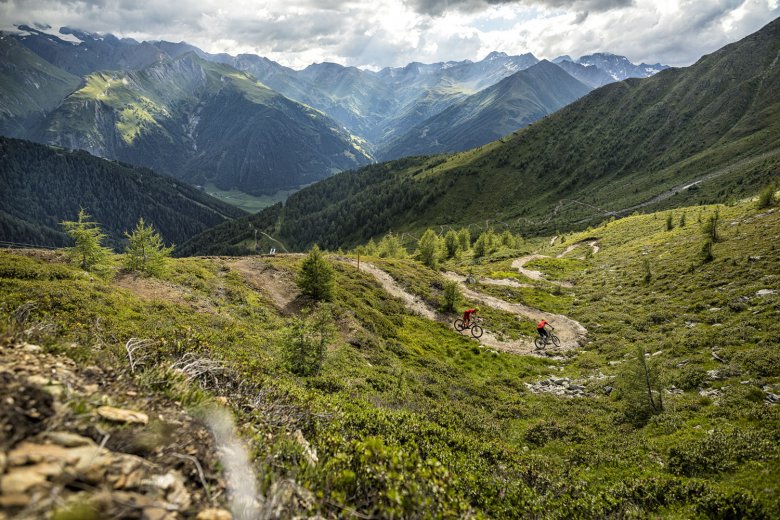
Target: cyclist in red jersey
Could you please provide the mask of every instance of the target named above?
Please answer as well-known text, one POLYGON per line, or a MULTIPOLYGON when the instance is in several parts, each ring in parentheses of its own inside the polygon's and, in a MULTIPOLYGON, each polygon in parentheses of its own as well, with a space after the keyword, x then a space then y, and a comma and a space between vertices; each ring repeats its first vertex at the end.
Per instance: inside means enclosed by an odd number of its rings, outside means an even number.
POLYGON ((549 338, 549 335, 545 327, 548 326, 553 330, 555 330, 546 320, 542 319, 541 321, 537 323, 537 331, 542 338, 546 340, 550 339, 549 338))
POLYGON ((469 309, 464 312, 463 319, 464 326, 468 327, 470 324, 472 317, 473 317, 478 313, 479 309, 480 308, 476 307, 472 309, 469 309))

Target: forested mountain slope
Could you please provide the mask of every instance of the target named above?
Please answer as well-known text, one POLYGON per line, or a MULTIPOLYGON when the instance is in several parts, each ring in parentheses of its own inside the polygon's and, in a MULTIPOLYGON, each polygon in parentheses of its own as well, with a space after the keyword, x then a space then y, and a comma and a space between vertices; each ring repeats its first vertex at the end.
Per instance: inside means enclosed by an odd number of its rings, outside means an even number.
POLYGON ((0 135, 18 136, 24 134, 80 85, 81 79, 53 65, 32 52, 9 36, 0 34, 0 102, 0 135))
MULTIPOLYGON (((584 226, 602 219, 648 207, 676 206, 703 201, 716 201, 754 193, 771 178, 777 178, 780 164, 780 18, 752 35, 700 59, 695 65, 682 69, 669 69, 647 79, 632 79, 604 86, 552 115, 511 136, 465 153, 431 158, 413 158, 346 173, 304 190, 289 199, 277 231, 280 238, 296 248, 316 242, 334 248, 362 242, 391 230, 418 229, 434 225, 498 221, 528 234, 584 226)), ((213 249, 221 245, 206 235, 195 240, 213 249)), ((221 246, 234 246, 242 241, 239 233, 221 246)), ((270 219, 259 217, 252 221, 266 226, 270 219)))
POLYGON ((168 243, 181 243, 211 227, 245 214, 240 210, 211 197, 193 187, 170 178, 160 176, 149 170, 98 158, 82 151, 72 151, 0 136, 0 229, 0 241, 49 246, 70 245, 59 224, 62 220, 75 220, 80 208, 84 208, 101 226, 109 236, 109 242, 116 247, 123 242, 123 232, 132 230, 140 217, 154 225, 168 243))
POLYGON ((357 141, 328 117, 308 107, 292 101, 260 84, 256 79, 231 67, 206 61, 191 53, 173 59, 161 61, 140 71, 94 73, 87 78, 85 86, 71 95, 48 116, 35 136, 38 141, 86 150, 95 154, 149 167, 159 172, 197 184, 212 182, 222 189, 237 188, 247 193, 262 194, 315 182, 340 170, 365 164, 370 160, 357 141))

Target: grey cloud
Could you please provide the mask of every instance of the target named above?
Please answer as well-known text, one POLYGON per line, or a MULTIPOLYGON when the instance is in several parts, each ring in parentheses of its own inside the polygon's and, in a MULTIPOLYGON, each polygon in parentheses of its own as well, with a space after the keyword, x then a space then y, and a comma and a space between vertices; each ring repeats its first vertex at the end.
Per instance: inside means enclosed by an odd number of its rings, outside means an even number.
POLYGON ((485 9, 489 6, 507 4, 515 4, 527 6, 535 5, 544 7, 561 8, 599 12, 627 7, 634 4, 634 0, 404 0, 404 3, 419 13, 434 16, 440 16, 450 11, 477 12, 485 9))
MULTIPOLYGON (((677 13, 663 17, 651 10, 636 10, 613 17, 609 24, 598 29, 592 27, 584 30, 580 27, 569 27, 546 33, 537 42, 549 56, 560 54, 564 51, 576 56, 604 50, 627 56, 634 62, 663 63, 675 66, 688 66, 702 55, 713 51, 743 36, 756 31, 773 18, 780 15, 780 8, 769 9, 764 1, 752 0, 683 0, 677 13), (723 30, 723 22, 739 7, 748 7, 745 15, 734 21, 734 28, 730 31, 723 30), (576 48, 560 48, 561 42, 573 40, 576 48)), ((584 26, 590 26, 589 19, 584 26)))
POLYGON ((542 16, 535 23, 508 29, 505 48, 486 48, 490 29, 465 26, 464 35, 438 29, 441 19, 437 16, 419 16, 415 26, 401 37, 371 20, 377 14, 363 1, 319 0, 270 0, 261 4, 243 1, 222 5, 216 0, 191 0, 185 3, 148 0, 0 0, 0 19, 7 29, 13 23, 43 23, 56 28, 67 26, 93 32, 108 32, 141 40, 158 39, 185 41, 211 52, 254 52, 296 67, 315 61, 333 61, 356 66, 378 67, 403 65, 412 61, 442 61, 481 58, 487 51, 496 50, 514 53, 532 51, 539 56, 554 57, 561 54, 570 54, 575 57, 597 51, 607 51, 628 56, 632 61, 661 62, 673 65, 688 65, 700 56, 752 32, 780 14, 780 7, 770 7, 766 0, 681 0, 679 12, 658 13, 651 2, 621 0, 395 0, 414 8, 419 13, 439 14, 453 10, 477 13, 491 5, 546 6, 569 14, 560 18, 557 12, 546 25, 542 16), (730 16, 739 7, 740 16, 730 16))

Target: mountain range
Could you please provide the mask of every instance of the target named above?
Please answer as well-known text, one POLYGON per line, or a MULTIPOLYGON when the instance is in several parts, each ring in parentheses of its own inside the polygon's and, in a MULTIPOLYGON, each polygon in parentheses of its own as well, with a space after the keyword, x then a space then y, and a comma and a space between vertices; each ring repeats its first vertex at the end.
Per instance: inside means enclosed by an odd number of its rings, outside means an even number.
POLYGON ((590 88, 631 75, 646 75, 656 71, 645 66, 600 69, 598 65, 562 64, 567 75, 524 73, 540 61, 530 53, 514 57, 495 51, 479 62, 411 63, 404 67, 370 71, 328 63, 314 64, 298 72, 257 55, 209 54, 189 44, 158 41, 144 42, 61 27, 59 34, 42 26, 19 26, 17 32, 2 35, 0 52, 15 58, 3 64, 1 83, 4 95, 0 128, 5 135, 88 150, 94 154, 149 167, 194 184, 214 183, 219 189, 236 189, 253 194, 264 194, 309 184, 343 170, 358 167, 374 160, 458 150, 485 143, 552 112, 588 91, 578 87, 576 96, 570 87, 572 75, 590 88), (453 117, 456 122, 480 121, 484 129, 464 140, 464 129, 448 128, 446 132, 429 131, 431 138, 420 142, 420 133, 448 124, 453 117), (31 99, 20 86, 34 83, 39 94, 31 99), (552 96, 538 96, 541 91, 551 92, 552 96))
POLYGON ((284 205, 220 226, 183 245, 179 254, 203 254, 243 244, 250 228, 263 229, 294 248, 305 248, 317 241, 324 248, 348 247, 391 232, 416 231, 432 226, 465 225, 486 221, 530 234, 585 227, 605 219, 644 209, 719 201, 752 194, 780 173, 780 18, 754 34, 706 56, 689 68, 665 70, 647 79, 632 79, 604 86, 529 127, 483 147, 448 156, 407 158, 337 175, 292 195, 284 205))
POLYGON ((66 98, 60 106, 49 114, 33 137, 39 141, 85 150, 95 154, 149 167, 159 172, 196 184, 212 183, 223 189, 237 188, 247 193, 262 194, 311 183, 339 171, 367 163, 370 159, 353 139, 322 113, 292 101, 269 89, 247 74, 223 65, 202 60, 192 52, 176 58, 160 61, 140 71, 96 72, 86 77, 84 86, 66 98))
POLYGON ((389 144, 385 155, 395 157, 467 150, 496 140, 545 116, 565 106, 588 93, 592 89, 549 61, 544 60, 534 65, 505 78, 496 84, 468 97, 420 123, 389 144))

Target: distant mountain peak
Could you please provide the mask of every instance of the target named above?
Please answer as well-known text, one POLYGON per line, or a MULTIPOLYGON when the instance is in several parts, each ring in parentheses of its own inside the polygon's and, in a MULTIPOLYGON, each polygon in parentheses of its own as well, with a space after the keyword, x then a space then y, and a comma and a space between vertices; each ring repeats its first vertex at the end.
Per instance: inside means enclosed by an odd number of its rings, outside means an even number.
POLYGON ((574 60, 568 55, 562 55, 553 59, 552 62, 557 64, 565 61, 574 63, 574 60))
POLYGON ((505 58, 509 56, 505 53, 500 51, 494 51, 490 53, 483 59, 486 60, 492 60, 500 58, 505 58))

